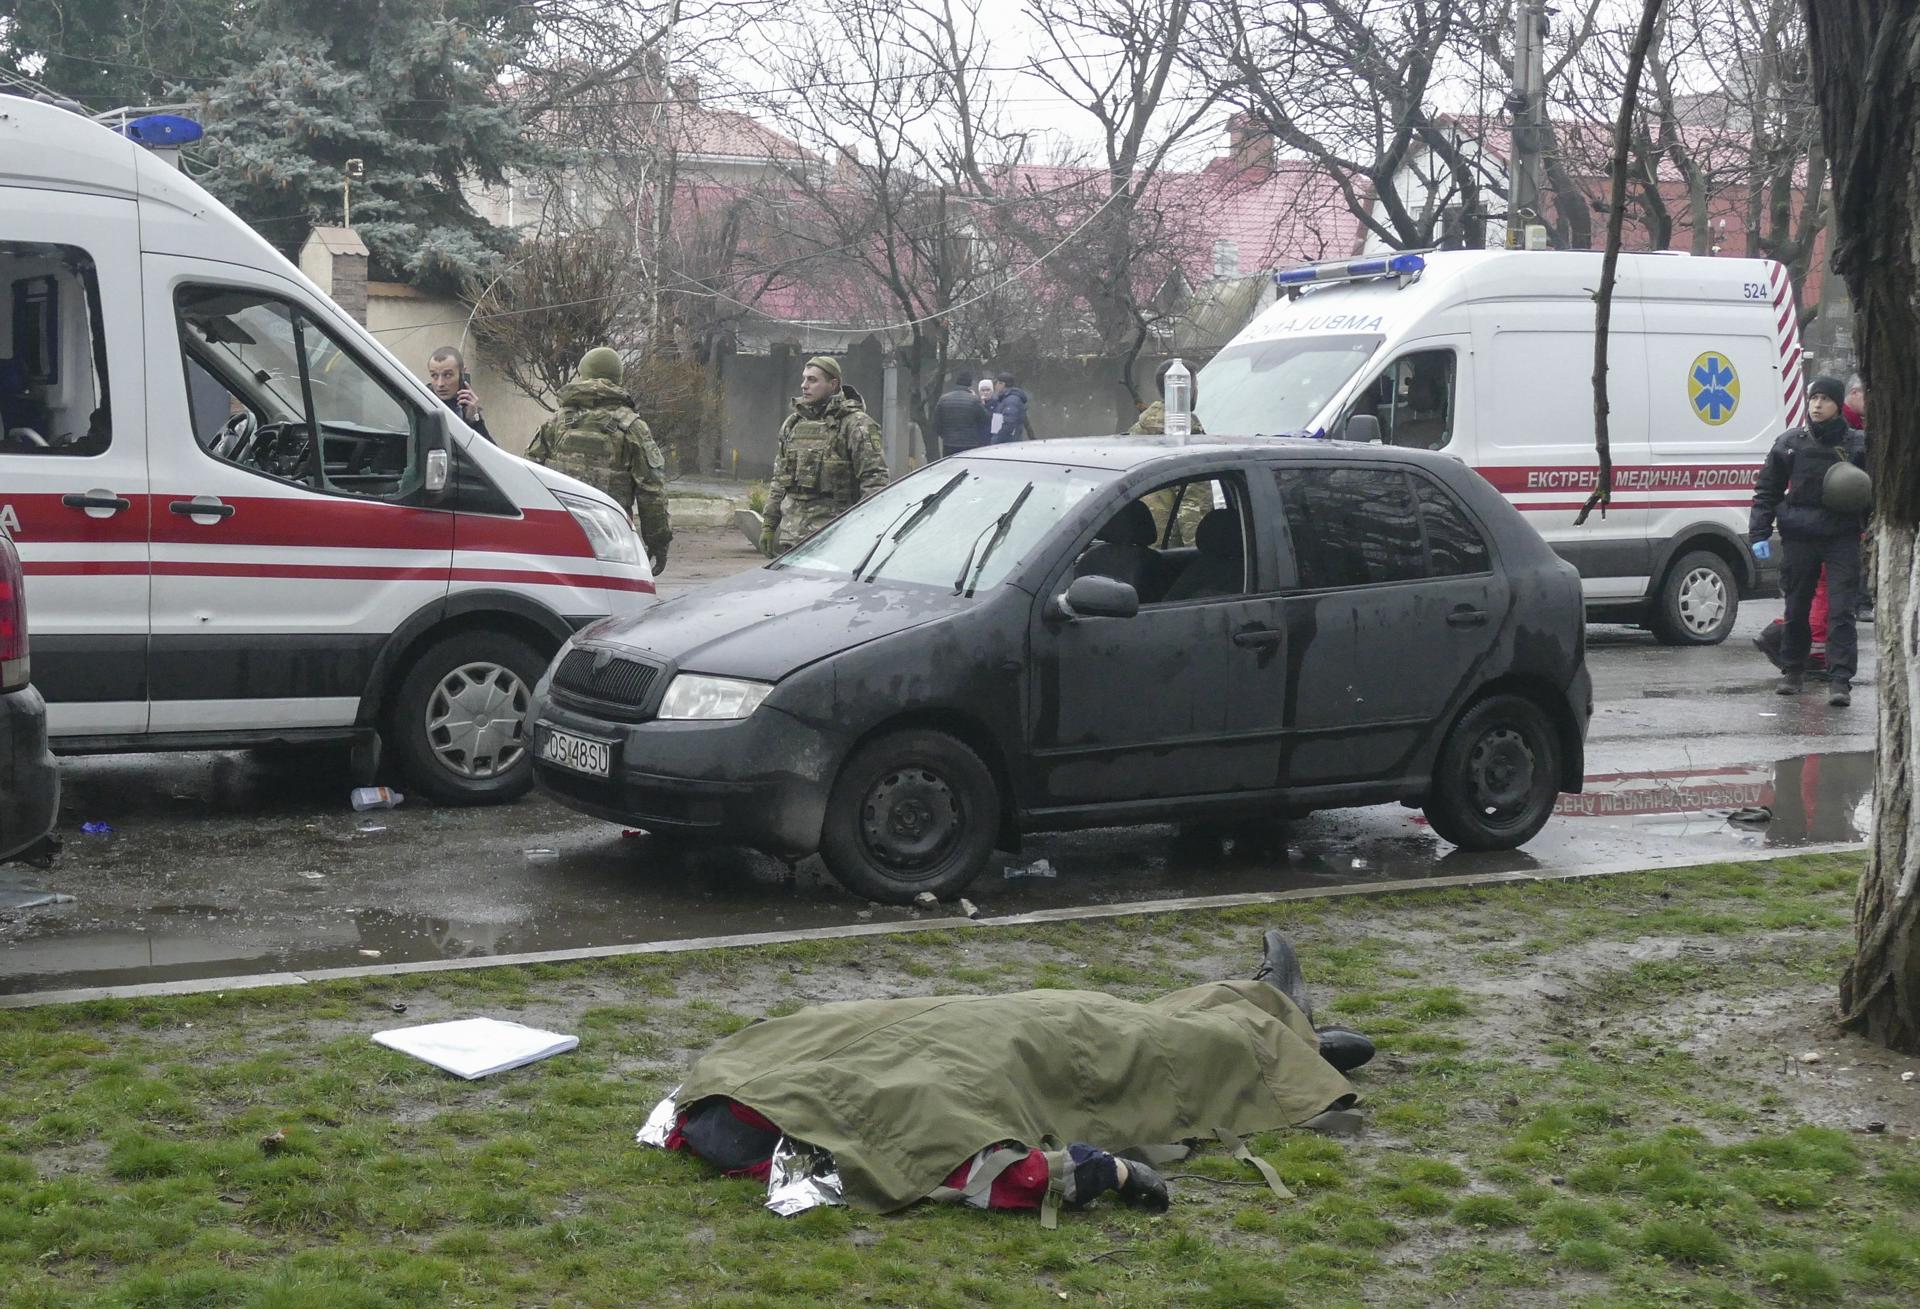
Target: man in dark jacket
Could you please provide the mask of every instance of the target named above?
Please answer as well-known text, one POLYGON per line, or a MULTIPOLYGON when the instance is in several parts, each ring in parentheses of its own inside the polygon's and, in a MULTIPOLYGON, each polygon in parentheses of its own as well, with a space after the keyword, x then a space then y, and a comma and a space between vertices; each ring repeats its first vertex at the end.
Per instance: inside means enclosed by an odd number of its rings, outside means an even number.
POLYGON ((1018 384, 1015 375, 1009 372, 1000 372, 995 379, 996 386, 994 398, 989 407, 994 418, 992 442, 999 443, 1029 440, 1029 396, 1018 384))
POLYGON ((1865 464, 1864 436, 1849 427, 1840 411, 1846 392, 1840 379, 1822 376, 1809 385, 1809 424, 1783 434, 1772 448, 1758 478, 1750 515, 1749 534, 1754 556, 1764 560, 1771 556, 1770 538, 1777 520, 1783 546, 1782 583, 1786 599, 1779 694, 1799 694, 1811 646, 1810 613, 1824 566, 1829 597, 1827 653, 1831 704, 1840 708, 1850 704, 1850 682, 1856 666, 1857 648, 1854 613, 1861 572, 1860 537, 1865 521, 1864 510, 1832 506, 1827 474, 1839 463, 1865 464))
POLYGON ((958 371, 951 375, 951 388, 937 399, 933 415, 933 431, 942 455, 951 455, 973 449, 988 443, 990 418, 987 410, 974 391, 974 377, 970 371, 958 371))

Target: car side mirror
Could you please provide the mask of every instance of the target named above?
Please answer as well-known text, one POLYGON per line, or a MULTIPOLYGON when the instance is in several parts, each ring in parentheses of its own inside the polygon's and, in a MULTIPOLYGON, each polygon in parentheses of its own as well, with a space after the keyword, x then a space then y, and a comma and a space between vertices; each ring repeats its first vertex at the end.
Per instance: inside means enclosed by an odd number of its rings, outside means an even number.
POLYGON ((1064 593, 1056 598, 1055 607, 1060 615, 1070 621, 1086 618, 1133 618, 1139 611, 1139 595, 1133 586, 1109 577, 1095 574, 1076 578, 1064 593))
POLYGON ((1381 439, 1381 428, 1379 420, 1376 415, 1355 413, 1348 418, 1342 432, 1342 439, 1350 442, 1365 443, 1379 443, 1381 439))

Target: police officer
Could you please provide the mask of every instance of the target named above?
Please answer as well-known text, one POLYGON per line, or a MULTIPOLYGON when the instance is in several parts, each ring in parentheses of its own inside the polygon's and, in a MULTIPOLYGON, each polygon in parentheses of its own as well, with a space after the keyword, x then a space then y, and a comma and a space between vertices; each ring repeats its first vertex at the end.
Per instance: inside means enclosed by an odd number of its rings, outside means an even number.
POLYGON ((1840 410, 1846 393, 1841 380, 1823 375, 1808 385, 1808 425, 1786 432, 1775 442, 1759 475, 1750 513, 1749 533, 1753 554, 1763 560, 1771 557, 1770 538, 1777 518, 1783 545, 1782 583, 1786 598, 1779 694, 1799 694, 1811 645, 1810 611, 1824 566, 1829 596, 1827 651, 1830 705, 1850 705, 1850 683, 1857 662, 1855 611, 1861 572, 1860 538, 1870 500, 1870 484, 1864 472, 1865 437, 1849 427, 1840 410))
POLYGON ((806 539, 849 507, 885 487, 889 481, 879 424, 865 409, 863 399, 853 387, 843 384, 841 366, 835 358, 821 356, 809 359, 802 373, 801 393, 782 428, 769 490, 760 547, 769 557, 806 539))
POLYGON ((666 500, 664 458, 646 423, 636 414, 631 394, 623 386, 623 363, 616 351, 603 346, 590 349, 582 358, 577 376, 559 391, 560 410, 536 432, 527 452, 529 458, 587 483, 611 495, 620 506, 638 519, 642 539, 656 574, 664 570, 672 534, 666 500))

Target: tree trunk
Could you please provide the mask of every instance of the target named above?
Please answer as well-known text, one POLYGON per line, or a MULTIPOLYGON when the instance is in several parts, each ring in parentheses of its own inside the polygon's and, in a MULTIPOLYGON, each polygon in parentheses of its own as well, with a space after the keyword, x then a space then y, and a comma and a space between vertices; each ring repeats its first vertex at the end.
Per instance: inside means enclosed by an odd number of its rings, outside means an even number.
POLYGON ((1847 1027, 1898 1050, 1920 1054, 1920 827, 1916 827, 1914 746, 1920 734, 1920 574, 1913 568, 1920 514, 1920 373, 1911 364, 1920 348, 1920 232, 1914 225, 1920 198, 1920 14, 1910 0, 1806 0, 1809 40, 1834 194, 1834 267, 1846 280, 1853 299, 1875 461, 1878 607, 1879 709, 1874 837, 1856 903, 1856 953, 1841 982, 1841 1017, 1847 1027))

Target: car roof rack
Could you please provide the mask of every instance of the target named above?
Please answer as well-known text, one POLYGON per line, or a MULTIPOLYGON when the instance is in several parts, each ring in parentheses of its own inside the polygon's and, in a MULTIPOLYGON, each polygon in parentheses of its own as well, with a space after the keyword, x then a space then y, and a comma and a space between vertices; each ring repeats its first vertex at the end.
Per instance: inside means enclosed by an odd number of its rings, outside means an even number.
POLYGON ((1393 278, 1403 287, 1418 279, 1425 268, 1424 255, 1432 251, 1428 249, 1304 265, 1273 273, 1274 284, 1290 299, 1313 287, 1345 282, 1393 278))

